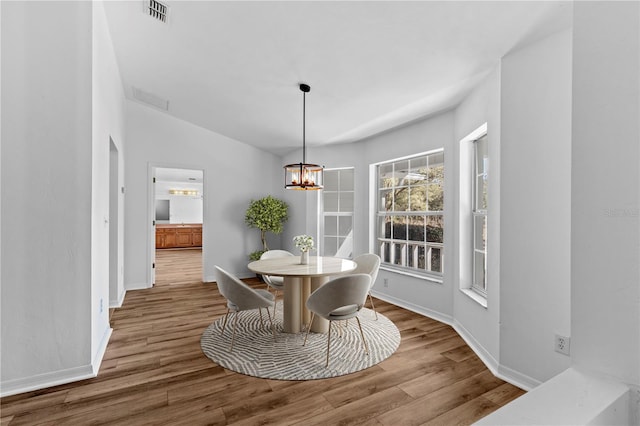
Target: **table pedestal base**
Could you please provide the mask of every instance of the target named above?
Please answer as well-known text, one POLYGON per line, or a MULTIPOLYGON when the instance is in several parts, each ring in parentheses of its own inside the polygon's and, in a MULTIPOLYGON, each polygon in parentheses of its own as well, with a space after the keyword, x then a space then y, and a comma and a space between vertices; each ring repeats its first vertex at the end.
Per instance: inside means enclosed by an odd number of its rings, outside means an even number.
MULTIPOLYGON (((287 277, 284 277, 284 290, 283 319, 284 331, 288 333, 298 333, 306 330, 306 326, 310 321, 311 317, 311 313, 306 307, 306 301, 311 293, 329 280, 329 277, 303 277, 287 277)), ((311 331, 319 333, 326 333, 330 323, 326 320, 316 316, 311 327, 311 331)))

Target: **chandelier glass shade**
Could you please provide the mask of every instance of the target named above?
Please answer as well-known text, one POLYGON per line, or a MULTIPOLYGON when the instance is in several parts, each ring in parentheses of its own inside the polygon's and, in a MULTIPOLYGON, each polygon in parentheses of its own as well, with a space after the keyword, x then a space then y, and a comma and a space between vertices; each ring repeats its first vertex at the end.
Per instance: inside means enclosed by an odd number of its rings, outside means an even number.
POLYGON ((323 188, 323 184, 322 180, 323 176, 323 167, 318 165, 305 163, 297 163, 284 166, 285 170, 285 189, 308 190, 318 190, 323 188))
POLYGON ((303 93, 303 155, 302 162, 290 164, 284 166, 285 176, 285 188, 299 190, 319 190, 323 188, 323 175, 324 167, 319 165, 306 163, 306 142, 305 138, 306 126, 306 95, 310 90, 310 86, 304 84, 300 84, 300 89, 303 93))

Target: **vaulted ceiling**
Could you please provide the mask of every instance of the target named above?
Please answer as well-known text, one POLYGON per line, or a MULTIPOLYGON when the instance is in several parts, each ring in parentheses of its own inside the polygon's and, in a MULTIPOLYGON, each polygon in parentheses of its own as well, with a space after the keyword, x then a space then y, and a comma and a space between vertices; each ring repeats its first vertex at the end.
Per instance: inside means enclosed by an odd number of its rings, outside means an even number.
POLYGON ((165 113, 279 155, 302 146, 302 93, 297 86, 303 81, 312 87, 306 101, 307 145, 355 141, 454 107, 486 73, 496 66, 501 58, 514 48, 571 26, 571 1, 515 1, 316 1, 168 1, 168 18, 165 24, 145 13, 145 1, 105 1, 105 10, 126 96, 131 99, 169 107, 165 113))

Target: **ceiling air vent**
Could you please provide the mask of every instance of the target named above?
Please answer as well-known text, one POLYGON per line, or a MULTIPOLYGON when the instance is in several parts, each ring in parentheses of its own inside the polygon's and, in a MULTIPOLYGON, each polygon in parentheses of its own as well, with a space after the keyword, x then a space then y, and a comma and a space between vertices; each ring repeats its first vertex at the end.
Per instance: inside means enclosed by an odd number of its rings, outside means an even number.
POLYGON ((145 13, 154 18, 164 23, 167 23, 168 6, 167 5, 156 0, 145 0, 145 13))
POLYGON ((146 104, 165 111, 168 111, 168 107, 169 101, 162 98, 152 93, 147 92, 141 89, 132 86, 133 96, 134 98, 139 101, 146 104))

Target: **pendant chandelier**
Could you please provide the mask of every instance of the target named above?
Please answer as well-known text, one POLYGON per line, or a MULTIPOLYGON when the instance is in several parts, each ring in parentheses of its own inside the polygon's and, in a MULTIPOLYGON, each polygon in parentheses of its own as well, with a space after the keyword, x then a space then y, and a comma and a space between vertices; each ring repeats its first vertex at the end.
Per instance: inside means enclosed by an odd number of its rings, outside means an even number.
POLYGON ((284 166, 285 174, 285 188, 299 190, 319 190, 323 188, 323 167, 315 164, 310 164, 306 163, 306 149, 305 130, 306 110, 306 95, 310 90, 310 86, 306 84, 300 84, 299 88, 303 93, 303 155, 301 163, 288 164, 284 166))

